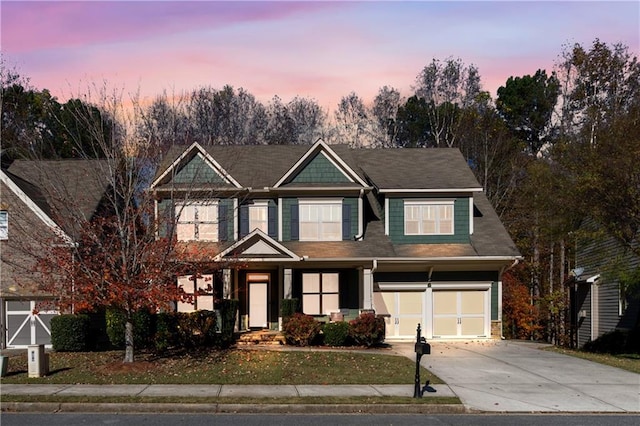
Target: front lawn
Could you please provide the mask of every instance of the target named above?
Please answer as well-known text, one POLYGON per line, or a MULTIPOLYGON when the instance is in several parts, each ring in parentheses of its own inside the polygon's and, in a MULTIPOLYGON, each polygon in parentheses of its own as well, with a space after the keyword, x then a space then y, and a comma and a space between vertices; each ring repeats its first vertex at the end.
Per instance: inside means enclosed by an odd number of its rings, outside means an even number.
MULTIPOLYGON (((124 364, 122 351, 74 353, 50 352, 50 375, 42 378, 28 378, 26 350, 22 354, 10 356, 8 375, 2 379, 3 383, 98 384, 317 384, 413 384, 416 363, 405 357, 383 354, 376 352, 366 353, 346 351, 280 351, 239 349, 223 350, 213 350, 200 354, 184 354, 162 357, 149 353, 138 353, 134 364, 124 364)), ((421 381, 430 380, 432 384, 444 383, 424 368, 421 372, 421 381)))

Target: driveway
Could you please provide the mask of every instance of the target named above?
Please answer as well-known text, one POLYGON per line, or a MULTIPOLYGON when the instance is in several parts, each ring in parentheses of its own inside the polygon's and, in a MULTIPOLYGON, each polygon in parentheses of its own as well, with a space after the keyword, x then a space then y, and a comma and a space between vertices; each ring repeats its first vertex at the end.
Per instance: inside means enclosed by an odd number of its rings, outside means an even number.
MULTIPOLYGON (((497 412, 640 412, 640 375, 611 367, 541 349, 544 345, 533 343, 509 341, 488 341, 484 342, 431 342, 431 355, 423 356, 421 364, 445 381, 469 410, 497 412)), ((397 343, 391 343, 396 351, 415 360, 412 343, 397 343)))

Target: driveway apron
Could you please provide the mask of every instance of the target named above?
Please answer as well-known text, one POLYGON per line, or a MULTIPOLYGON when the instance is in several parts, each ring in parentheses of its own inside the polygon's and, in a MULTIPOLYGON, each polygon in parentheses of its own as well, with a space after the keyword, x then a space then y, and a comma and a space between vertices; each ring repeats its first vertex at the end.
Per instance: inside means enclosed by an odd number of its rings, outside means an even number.
MULTIPOLYGON (((640 412, 640 375, 615 368, 541 349, 542 345, 525 342, 503 341, 488 341, 484 342, 430 342, 432 346, 431 354, 423 356, 421 364, 445 381, 469 410, 496 412, 640 412)), ((393 347, 406 356, 416 358, 412 354, 413 344, 395 343, 393 347)))

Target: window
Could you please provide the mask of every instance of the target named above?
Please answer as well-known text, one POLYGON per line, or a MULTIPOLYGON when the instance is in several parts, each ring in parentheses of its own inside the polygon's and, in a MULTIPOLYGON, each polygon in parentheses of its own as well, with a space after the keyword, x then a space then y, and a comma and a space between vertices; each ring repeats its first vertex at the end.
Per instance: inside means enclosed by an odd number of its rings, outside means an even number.
POLYGON ((303 313, 310 315, 328 315, 332 312, 337 312, 339 309, 339 273, 302 273, 302 295, 303 313))
POLYGON ((184 292, 192 298, 192 303, 180 301, 177 302, 177 308, 178 312, 192 312, 198 310, 214 310, 214 300, 213 275, 204 275, 194 275, 178 276, 178 287, 181 287, 184 292))
POLYGON ((7 240, 8 238, 8 212, 6 211, 0 211, 0 240, 7 240))
POLYGON ((300 241, 338 241, 342 240, 342 200, 300 200, 299 205, 299 223, 300 241))
POLYGON ((252 230, 258 229, 262 231, 266 234, 268 234, 268 205, 265 201, 264 203, 257 202, 254 204, 249 206, 249 231, 254 231, 252 230))
POLYGON ((218 206, 217 202, 190 202, 176 205, 175 212, 177 219, 176 228, 178 241, 184 241, 196 240, 205 241, 218 241, 218 206))
POLYGON ((414 201, 405 201, 404 208, 404 223, 405 235, 454 235, 453 220, 453 215, 454 205, 453 201, 440 202, 414 201))

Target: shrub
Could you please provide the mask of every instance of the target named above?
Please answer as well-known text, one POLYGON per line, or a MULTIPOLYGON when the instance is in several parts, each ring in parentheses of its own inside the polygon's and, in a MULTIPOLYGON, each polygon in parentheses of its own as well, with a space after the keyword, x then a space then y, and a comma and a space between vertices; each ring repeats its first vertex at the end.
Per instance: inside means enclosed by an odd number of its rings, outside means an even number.
POLYGON ((323 325, 322 329, 324 337, 324 341, 325 345, 332 346, 345 346, 348 344, 349 336, 349 323, 340 321, 342 322, 327 323, 323 325))
POLYGON ((357 318, 349 322, 349 335, 357 344, 369 347, 382 342, 384 340, 385 332, 385 325, 383 317, 376 317, 376 315, 372 313, 363 313, 357 318))
POLYGON ((611 332, 605 333, 596 339, 588 342, 584 345, 583 349, 588 352, 600 353, 617 354, 624 353, 627 347, 627 343, 628 333, 618 330, 616 330, 611 332))
POLYGON ((189 313, 177 313, 178 317, 179 345, 187 347, 195 348, 211 346, 216 343, 218 336, 216 329, 216 312, 207 310, 200 310, 189 313))
POLYGON ((309 346, 319 333, 321 326, 313 317, 300 313, 295 313, 283 322, 283 332, 288 343, 298 346, 309 346))
POLYGON ((280 312, 284 322, 290 317, 294 314, 299 311, 299 299, 295 298, 290 299, 282 299, 281 304, 281 310, 280 312))
POLYGON ((54 316, 51 320, 51 341, 54 350, 59 351, 77 352, 86 351, 87 347, 89 324, 89 316, 81 314, 68 314, 64 315, 54 316))
POLYGON ((156 331, 154 337, 154 344, 156 351, 161 353, 176 345, 178 342, 178 327, 177 316, 173 313, 163 313, 165 312, 156 314, 156 331))
POLYGON ((239 302, 237 299, 223 299, 219 301, 218 305, 220 312, 220 317, 221 323, 219 326, 221 332, 220 339, 220 345, 227 346, 233 342, 234 330, 239 302))
MULTIPOLYGON (((153 315, 146 310, 142 310, 134 313, 132 317, 134 338, 134 345, 137 347, 149 347, 153 341, 153 337, 155 333, 155 325, 153 319, 153 315)), ((105 315, 107 335, 111 344, 114 348, 124 348, 125 344, 126 313, 121 310, 113 308, 108 308, 105 315)))

